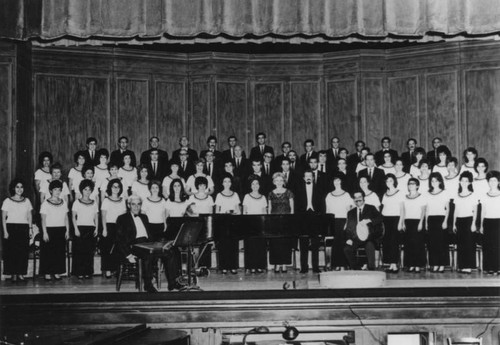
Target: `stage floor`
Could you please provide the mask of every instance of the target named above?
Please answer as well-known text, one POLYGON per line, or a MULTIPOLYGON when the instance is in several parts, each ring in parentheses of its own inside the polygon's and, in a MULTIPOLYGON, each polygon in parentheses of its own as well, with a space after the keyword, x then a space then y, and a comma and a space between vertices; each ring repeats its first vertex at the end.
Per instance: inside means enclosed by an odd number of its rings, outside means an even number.
MULTIPOLYGON (((241 269, 237 275, 230 274, 224 275, 215 271, 211 271, 208 277, 199 277, 198 285, 205 291, 231 291, 282 290, 285 282, 297 281, 299 287, 307 289, 323 289, 319 283, 318 274, 311 273, 303 274, 292 271, 277 274, 273 272, 254 274, 244 273, 241 269)), ((391 289, 416 287, 421 288, 448 287, 500 287, 500 275, 487 275, 474 270, 470 275, 447 271, 443 274, 427 272, 417 273, 401 272, 397 274, 387 274, 386 283, 384 288, 391 289)), ((32 294, 109 293, 115 293, 115 279, 106 279, 100 276, 95 276, 91 279, 85 280, 79 280, 75 277, 65 277, 60 281, 45 282, 41 277, 34 281, 30 278, 23 282, 13 283, 9 280, 0 281, 0 295, 32 294)), ((121 292, 136 292, 134 282, 124 281, 121 288, 121 292)), ((160 292, 167 292, 167 285, 165 277, 163 277, 160 292)))

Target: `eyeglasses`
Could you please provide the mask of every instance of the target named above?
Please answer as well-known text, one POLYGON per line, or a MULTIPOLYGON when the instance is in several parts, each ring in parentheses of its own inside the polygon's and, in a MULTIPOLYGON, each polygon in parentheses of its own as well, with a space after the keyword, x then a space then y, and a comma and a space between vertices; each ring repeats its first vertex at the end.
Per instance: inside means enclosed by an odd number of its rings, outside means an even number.
POLYGON ((363 200, 362 199, 358 199, 353 201, 356 203, 363 202, 363 200))
POLYGON ((270 155, 264 155, 265 158, 272 158, 272 156, 270 155))
POLYGON ((416 185, 416 183, 414 182, 409 182, 408 185, 416 185))

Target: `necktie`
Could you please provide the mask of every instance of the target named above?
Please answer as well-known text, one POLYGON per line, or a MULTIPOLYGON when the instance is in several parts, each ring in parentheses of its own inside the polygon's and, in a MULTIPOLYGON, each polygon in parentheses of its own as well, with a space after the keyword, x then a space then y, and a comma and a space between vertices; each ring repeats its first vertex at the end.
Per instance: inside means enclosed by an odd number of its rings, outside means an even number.
POLYGON ((95 159, 94 158, 94 151, 89 152, 91 153, 91 160, 95 159))
POLYGON ((334 148, 334 158, 337 158, 338 153, 336 148, 335 150, 334 148))
POLYGON ((285 183, 286 182, 288 181, 288 175, 286 171, 284 174, 285 183))
POLYGON ((157 165, 156 164, 158 163, 154 162, 153 163, 153 170, 155 175, 157 171, 157 165))
POLYGON ((208 168, 209 175, 212 176, 212 165, 213 164, 209 163, 208 168))
POLYGON ((357 209, 359 210, 358 215, 358 223, 361 219, 362 208, 361 210, 361 208, 357 209))
POLYGON ((185 162, 182 162, 182 169, 185 170, 186 164, 185 162))
POLYGON ((234 159, 234 152, 232 148, 231 148, 230 152, 231 150, 231 158, 234 159))
POLYGON ((269 175, 269 168, 268 164, 265 165, 266 175, 269 175))
POLYGON ((291 167, 292 170, 294 170, 294 168, 295 162, 292 162, 291 167))
POLYGON ((371 180, 373 175, 373 170, 371 167, 369 170, 369 176, 371 180))
POLYGON ((260 146, 261 153, 263 156, 264 152, 264 147, 262 146, 260 146))
POLYGON ((321 172, 325 172, 324 165, 325 164, 321 164, 321 172))
POLYGON ((314 183, 318 182, 317 181, 317 171, 314 171, 314 183))

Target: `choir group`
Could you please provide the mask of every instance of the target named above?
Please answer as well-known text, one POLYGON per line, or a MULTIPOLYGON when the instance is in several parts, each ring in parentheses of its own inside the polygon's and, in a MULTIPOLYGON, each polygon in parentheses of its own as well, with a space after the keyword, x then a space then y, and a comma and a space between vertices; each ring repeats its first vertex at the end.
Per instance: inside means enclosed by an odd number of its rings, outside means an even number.
MULTIPOLYGON (((380 150, 372 151, 361 141, 356 141, 354 152, 350 154, 337 137, 332 137, 330 148, 316 152, 314 140, 305 140, 302 154, 294 150, 289 142, 284 142, 278 155, 267 143, 266 133, 257 133, 256 144, 247 156, 234 135, 227 139, 228 148, 222 152, 217 150, 217 138, 211 135, 207 140, 207 148, 199 153, 189 147, 189 139, 184 136, 179 139, 180 147, 170 155, 159 147, 159 137, 151 137, 149 148, 137 158, 134 152, 128 149, 128 137, 118 139, 118 149, 111 152, 98 146, 96 138, 87 138, 85 149, 74 154, 74 165, 65 177, 63 168, 48 151, 39 154, 39 166, 34 175, 35 196, 33 205, 25 194, 29 189, 25 181, 14 179, 9 186, 10 197, 4 200, 2 207, 4 273, 14 280, 23 280, 27 272, 30 237, 40 236, 40 261, 39 274, 47 280, 59 280, 66 271, 66 242, 72 238, 72 261, 71 274, 82 280, 93 276, 95 252, 99 249, 102 274, 112 278, 120 259, 117 248, 117 219, 128 210, 127 199, 141 200, 141 211, 148 219, 147 238, 152 241, 173 237, 167 225, 168 217, 194 216, 213 213, 248 214, 333 214, 335 219, 331 261, 328 266, 335 270, 347 268, 358 269, 363 265, 349 259, 353 249, 368 243, 381 252, 387 272, 394 273, 403 267, 409 272, 419 272, 427 266, 433 272, 442 272, 449 263, 449 244, 456 243, 458 270, 466 274, 476 267, 476 244, 482 242, 483 270, 489 274, 500 274, 500 172, 488 170, 488 162, 471 146, 464 151, 460 164, 440 138, 433 138, 431 150, 427 152, 411 137, 407 142, 407 151, 400 154, 391 147, 391 138, 383 137, 380 150), (363 239, 346 231, 349 211, 359 208, 358 222, 365 218, 362 211, 367 204, 375 208, 366 223, 380 221, 382 231, 363 239), (402 249, 405 259, 400 263, 402 249)), ((311 235, 294 238, 248 238, 244 240, 244 268, 251 273, 263 272, 271 264, 276 272, 284 272, 291 262, 292 250, 300 244, 302 274, 308 271, 308 255, 312 251, 312 270, 319 273, 318 252, 321 238, 311 235)), ((222 272, 237 274, 239 245, 237 240, 225 239, 216 244, 219 256, 218 267, 222 272)), ((376 269, 369 261, 368 269, 376 269)))

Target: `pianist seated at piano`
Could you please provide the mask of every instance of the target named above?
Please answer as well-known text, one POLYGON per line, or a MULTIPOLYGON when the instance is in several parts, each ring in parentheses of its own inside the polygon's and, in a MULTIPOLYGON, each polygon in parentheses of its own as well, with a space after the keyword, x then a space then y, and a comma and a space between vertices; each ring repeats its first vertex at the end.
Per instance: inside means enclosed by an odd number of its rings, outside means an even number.
MULTIPOLYGON (((222 191, 218 193, 215 202, 216 213, 221 214, 240 214, 240 199, 237 193, 232 189, 233 181, 233 177, 227 172, 222 178, 222 191)), ((223 274, 227 274, 228 270, 233 274, 237 274, 237 270, 239 265, 239 240, 231 238, 223 238, 218 241, 217 245, 219 260, 219 269, 221 269, 223 274)))
POLYGON ((214 203, 212 198, 209 194, 208 186, 209 182, 207 178, 203 176, 197 176, 194 182, 195 190, 196 192, 190 196, 189 201, 189 208, 192 216, 196 216, 202 214, 213 214, 213 209, 214 203))
MULTIPOLYGON (((152 238, 150 232, 150 224, 147 215, 141 214, 142 200, 139 196, 131 195, 127 201, 129 211, 118 217, 116 222, 117 226, 116 246, 121 256, 121 260, 126 260, 131 263, 137 263, 137 258, 133 245, 137 244, 151 242, 152 238)), ((164 260, 165 271, 168 283, 168 289, 171 290, 180 288, 176 282, 180 269, 180 264, 177 255, 169 255, 164 260)), ((152 283, 152 270, 153 261, 151 257, 145 255, 141 256, 142 262, 144 289, 147 292, 158 292, 152 283)), ((169 250, 175 250, 175 247, 169 250)))

